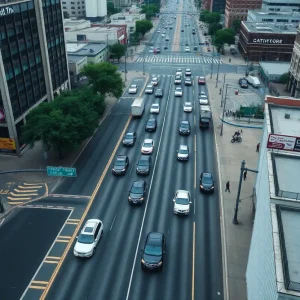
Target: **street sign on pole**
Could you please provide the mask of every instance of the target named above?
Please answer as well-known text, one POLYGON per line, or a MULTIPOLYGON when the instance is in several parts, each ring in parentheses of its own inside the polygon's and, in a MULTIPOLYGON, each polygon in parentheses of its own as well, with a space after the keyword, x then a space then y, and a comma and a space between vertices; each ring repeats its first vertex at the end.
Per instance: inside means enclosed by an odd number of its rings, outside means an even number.
POLYGON ((63 167, 47 166, 47 175, 50 176, 68 177, 75 177, 77 176, 76 172, 76 168, 63 167))

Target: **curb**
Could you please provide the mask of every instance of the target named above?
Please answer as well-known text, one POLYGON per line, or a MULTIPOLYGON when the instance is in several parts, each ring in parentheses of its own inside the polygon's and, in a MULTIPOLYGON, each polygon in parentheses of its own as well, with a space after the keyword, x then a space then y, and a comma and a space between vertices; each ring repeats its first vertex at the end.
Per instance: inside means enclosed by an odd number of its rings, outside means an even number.
POLYGON ((262 129, 263 128, 263 124, 262 126, 258 125, 246 125, 238 124, 227 121, 220 116, 221 117, 219 117, 221 121, 229 125, 237 127, 246 128, 258 129, 262 129))

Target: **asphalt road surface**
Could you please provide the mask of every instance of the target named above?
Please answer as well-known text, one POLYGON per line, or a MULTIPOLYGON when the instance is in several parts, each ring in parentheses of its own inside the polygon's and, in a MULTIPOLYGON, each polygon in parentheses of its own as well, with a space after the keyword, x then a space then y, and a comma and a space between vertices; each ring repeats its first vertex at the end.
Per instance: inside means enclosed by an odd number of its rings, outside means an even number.
MULTIPOLYGON (((88 218, 100 218, 104 223, 104 236, 98 245, 94 258, 83 260, 76 258, 69 252, 48 294, 47 299, 132 299, 137 300, 146 299, 222 299, 222 270, 220 236, 218 191, 210 195, 199 193, 199 176, 202 171, 211 171, 216 175, 214 140, 212 128, 201 131, 198 126, 199 105, 197 96, 200 89, 195 80, 192 87, 183 87, 183 97, 174 98, 174 88, 173 77, 161 77, 159 86, 164 88, 164 97, 158 100, 152 95, 145 96, 146 102, 145 112, 142 118, 131 120, 127 131, 136 131, 138 138, 134 148, 124 148, 121 144, 116 153, 129 155, 130 166, 126 176, 116 177, 111 174, 111 164, 87 217, 88 218), (152 156, 154 162, 150 175, 145 177, 148 188, 147 197, 144 205, 136 207, 129 205, 127 200, 128 192, 133 181, 141 177, 134 171, 140 155, 141 142, 146 138, 153 138, 155 142, 155 150, 152 156), (146 234, 150 231, 159 231, 165 234, 167 242, 167 249, 165 265, 162 273, 154 273, 142 272, 140 264, 140 253, 146 234), (172 200, 177 189, 185 189, 190 191, 193 203, 190 215, 186 217, 180 217, 173 214, 173 204, 172 200), (144 129, 149 113, 151 103, 160 103, 160 113, 157 117, 158 127, 156 133, 146 133, 144 129), (191 152, 190 160, 185 163, 176 161, 176 151, 180 144, 188 144, 191 152), (189 120, 192 126, 191 136, 179 136, 178 129, 181 120, 189 120), (183 102, 188 100, 194 103, 194 111, 190 113, 183 113, 183 102)), ((123 99, 114 106, 111 116, 101 127, 102 132, 107 134, 96 136, 81 157, 81 161, 86 161, 85 165, 80 162, 78 169, 78 176, 72 185, 62 185, 59 190, 65 194, 88 193, 99 179, 120 134, 128 118, 132 99, 123 99), (96 145, 98 149, 90 149, 96 145)))

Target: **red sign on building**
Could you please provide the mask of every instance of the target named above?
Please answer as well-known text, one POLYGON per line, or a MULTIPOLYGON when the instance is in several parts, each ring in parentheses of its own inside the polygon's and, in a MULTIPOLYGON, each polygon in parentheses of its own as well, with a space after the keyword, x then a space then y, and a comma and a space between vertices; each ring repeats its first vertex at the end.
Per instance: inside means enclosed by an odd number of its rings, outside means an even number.
POLYGON ((300 152, 300 137, 283 135, 275 134, 269 134, 268 138, 267 147, 267 148, 272 149, 276 149, 280 150, 291 151, 300 152))

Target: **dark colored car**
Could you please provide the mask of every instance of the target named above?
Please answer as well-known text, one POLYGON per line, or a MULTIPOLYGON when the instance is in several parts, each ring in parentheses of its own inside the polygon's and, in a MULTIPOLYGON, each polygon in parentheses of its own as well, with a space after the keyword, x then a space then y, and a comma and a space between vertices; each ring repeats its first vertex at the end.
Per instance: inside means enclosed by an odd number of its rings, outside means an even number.
POLYGON ((240 77, 239 82, 240 87, 244 88, 248 88, 248 83, 246 79, 245 78, 241 78, 240 77))
POLYGON ((124 175, 126 172, 128 168, 129 164, 129 160, 127 156, 123 155, 118 155, 115 161, 113 166, 112 173, 116 175, 124 175))
POLYGON ((134 181, 129 192, 128 198, 128 202, 134 204, 142 204, 144 201, 144 199, 146 191, 146 182, 142 180, 136 180, 138 181, 134 181))
POLYGON ((151 156, 145 155, 141 155, 141 156, 137 164, 136 173, 139 174, 144 175, 148 175, 150 172, 151 165, 152 161, 151 160, 151 156))
POLYGON ((184 84, 186 85, 184 86, 192 86, 192 81, 190 77, 186 77, 185 80, 184 84))
POLYGON ((136 138, 136 132, 127 132, 124 137, 123 140, 123 145, 126 146, 134 146, 134 145, 136 138))
POLYGON ((156 53, 161 53, 161 51, 160 47, 157 47, 155 50, 156 53))
POLYGON ((198 84, 201 85, 205 85, 206 81, 205 82, 205 77, 201 76, 200 76, 198 80, 198 84))
POLYGON ((191 127, 189 121, 181 121, 179 128, 179 134, 182 135, 190 135, 191 129, 191 127))
POLYGON ((181 29, 181 32, 184 32, 184 29, 181 29))
POLYGON ((200 191, 207 192, 214 192, 214 180, 212 174, 208 172, 202 172, 200 176, 200 191))
POLYGON ((198 47, 196 46, 195 45, 193 49, 196 51, 198 50, 198 47))
POLYGON ((163 266, 164 257, 166 250, 166 241, 165 237, 163 233, 155 232, 148 232, 144 246, 142 250, 141 263, 141 265, 143 269, 154 270, 158 269, 162 270, 163 266))
POLYGON ((157 123, 156 119, 152 118, 151 118, 147 121, 146 125, 145 130, 149 132, 155 132, 157 127, 157 123))
POLYGON ((197 33, 194 31, 192 31, 192 34, 195 35, 197 33))
POLYGON ((168 49, 168 45, 165 45, 164 48, 165 50, 168 49))
POLYGON ((155 93, 155 97, 158 98, 162 98, 163 96, 163 90, 161 89, 156 89, 155 93))

